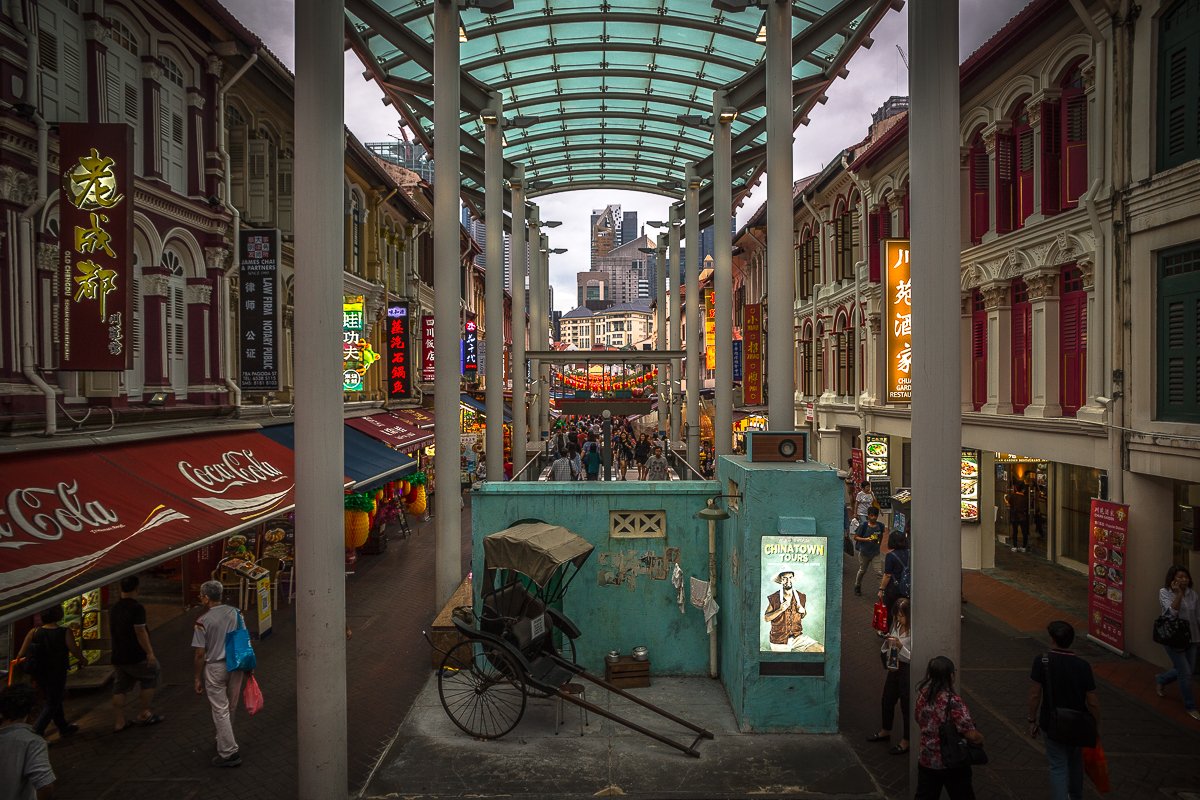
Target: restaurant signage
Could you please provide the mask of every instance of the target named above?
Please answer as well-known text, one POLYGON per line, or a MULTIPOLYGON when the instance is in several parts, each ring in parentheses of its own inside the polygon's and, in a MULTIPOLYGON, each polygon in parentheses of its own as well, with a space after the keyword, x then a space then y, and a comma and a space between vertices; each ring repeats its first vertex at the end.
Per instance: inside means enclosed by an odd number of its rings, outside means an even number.
POLYGON ((478 349, 477 324, 473 321, 466 321, 464 328, 464 334, 462 344, 462 373, 467 374, 475 374, 478 369, 478 349))
POLYGON ((59 369, 68 370, 122 371, 130 368, 133 342, 128 339, 133 299, 131 289, 133 241, 133 129, 125 124, 59 123, 60 183, 64 202, 60 203, 59 263, 61 295, 59 319, 59 369))
POLYGON ((365 301, 363 295, 344 296, 343 305, 343 392, 361 392, 365 390, 365 375, 370 366, 381 357, 366 339, 365 301))
POLYGON ((887 370, 886 401, 890 403, 911 403, 912 373, 912 287, 909 241, 897 239, 884 241, 887 268, 884 273, 885 327, 887 370))
POLYGON ((1089 577, 1090 583, 1088 625, 1088 637, 1120 653, 1124 653, 1124 594, 1127 569, 1127 546, 1129 505, 1097 499, 1091 499, 1089 529, 1089 577))
POLYGON ((427 383, 435 382, 435 318, 431 315, 425 315, 422 320, 422 350, 421 381, 427 383))
POLYGON ((877 476, 882 477, 887 477, 889 473, 889 451, 890 441, 888 435, 868 434, 865 437, 864 457, 865 471, 868 478, 877 476))
POLYGON ((968 523, 980 523, 979 485, 980 471, 980 451, 975 449, 962 448, 960 464, 960 521, 968 523))
POLYGON ((743 370, 743 341, 739 339, 735 339, 732 343, 732 366, 733 372, 732 379, 735 381, 742 381, 744 373, 743 370))
POLYGON ((743 351, 744 364, 743 381, 743 402, 747 405, 759 405, 763 404, 762 381, 762 308, 761 304, 748 304, 744 306, 743 351))
POLYGON ((278 229, 266 230, 241 229, 239 233, 239 275, 240 281, 239 304, 240 386, 245 391, 273 391, 279 389, 279 374, 277 356, 278 326, 278 306, 277 297, 280 233, 278 229))
POLYGON ((412 368, 408 330, 409 307, 406 302, 390 301, 388 305, 387 320, 388 331, 387 336, 388 369, 387 390, 388 399, 409 399, 412 395, 411 372, 412 368))
POLYGON ((705 369, 714 370, 716 366, 715 339, 715 294, 713 289, 705 289, 704 293, 705 309, 705 331, 704 335, 705 353, 705 369))

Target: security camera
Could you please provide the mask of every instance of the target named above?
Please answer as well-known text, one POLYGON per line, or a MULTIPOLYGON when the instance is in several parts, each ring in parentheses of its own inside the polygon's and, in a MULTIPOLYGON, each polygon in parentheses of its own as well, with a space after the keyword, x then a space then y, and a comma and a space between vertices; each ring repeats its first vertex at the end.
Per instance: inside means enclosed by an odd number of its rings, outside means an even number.
POLYGON ((1105 396, 1096 396, 1097 402, 1105 406, 1109 406, 1113 402, 1113 398, 1105 396))

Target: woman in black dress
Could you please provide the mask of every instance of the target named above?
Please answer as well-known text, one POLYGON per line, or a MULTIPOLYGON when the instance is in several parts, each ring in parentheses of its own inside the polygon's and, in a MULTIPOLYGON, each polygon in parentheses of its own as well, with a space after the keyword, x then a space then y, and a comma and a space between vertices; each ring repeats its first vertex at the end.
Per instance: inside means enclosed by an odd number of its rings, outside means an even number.
POLYGON ((80 663, 85 663, 84 656, 71 631, 58 625, 64 615, 61 605, 55 605, 41 613, 41 624, 27 634, 18 653, 19 658, 36 654, 36 667, 33 672, 34 683, 42 697, 42 709, 33 727, 38 736, 44 736, 49 723, 53 720, 61 737, 69 736, 78 730, 78 725, 67 723, 63 707, 69 663, 68 653, 74 655, 80 663))
POLYGON ((643 433, 636 445, 634 453, 636 461, 638 465, 638 480, 646 480, 646 463, 650 455, 651 445, 648 435, 643 433))

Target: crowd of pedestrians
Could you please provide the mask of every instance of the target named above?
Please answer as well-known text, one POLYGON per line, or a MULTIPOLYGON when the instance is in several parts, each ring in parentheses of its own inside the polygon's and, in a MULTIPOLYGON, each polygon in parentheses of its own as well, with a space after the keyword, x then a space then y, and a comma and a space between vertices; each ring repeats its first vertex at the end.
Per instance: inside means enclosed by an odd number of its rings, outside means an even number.
POLYGON ((611 469, 614 480, 629 480, 629 473, 636 470, 636 480, 669 480, 670 476, 665 451, 666 435, 658 430, 636 433, 630 419, 623 417, 614 417, 607 421, 591 416, 562 419, 546 443, 552 461, 548 479, 552 481, 600 480, 606 466, 611 469), (605 426, 611 424, 611 430, 606 433, 605 426))

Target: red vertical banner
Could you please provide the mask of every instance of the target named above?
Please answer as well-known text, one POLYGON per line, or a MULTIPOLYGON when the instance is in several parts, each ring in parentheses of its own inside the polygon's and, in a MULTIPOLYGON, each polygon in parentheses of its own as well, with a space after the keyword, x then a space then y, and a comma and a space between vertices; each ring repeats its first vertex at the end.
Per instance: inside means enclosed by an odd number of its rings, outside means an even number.
POLYGON ((389 399, 408 399, 412 396, 411 385, 411 372, 412 368, 408 332, 408 303, 391 301, 388 304, 387 317, 388 333, 387 337, 388 359, 387 391, 389 399))
POLYGON ((435 379, 435 318, 431 315, 425 315, 422 320, 422 353, 421 380, 426 383, 433 383, 435 379))
POLYGON ((863 450, 860 448, 851 448, 851 474, 850 478, 855 486, 859 486, 865 479, 865 467, 863 450))
POLYGON ((1088 633, 1090 638, 1120 653, 1125 652, 1124 601, 1127 567, 1128 505, 1097 499, 1091 499, 1089 529, 1089 587, 1088 633))
POLYGON ((762 304, 746 304, 743 310, 743 355, 744 361, 743 384, 743 404, 749 406, 763 404, 762 381, 762 304))
POLYGON ((59 368, 66 370, 92 370, 121 371, 130 368, 133 343, 129 337, 132 312, 133 198, 133 131, 127 124, 96 124, 60 123, 59 185, 63 189, 60 207, 59 264, 61 295, 59 368))

